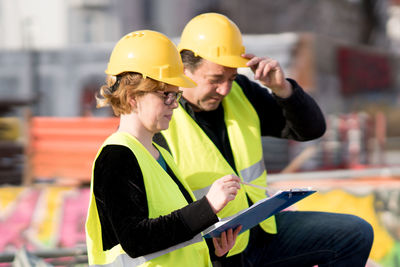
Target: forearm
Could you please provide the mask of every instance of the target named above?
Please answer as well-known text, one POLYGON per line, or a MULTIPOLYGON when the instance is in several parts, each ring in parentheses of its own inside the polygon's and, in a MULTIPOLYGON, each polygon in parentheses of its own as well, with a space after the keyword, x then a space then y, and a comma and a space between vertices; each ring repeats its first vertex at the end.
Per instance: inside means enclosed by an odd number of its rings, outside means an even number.
POLYGON ((284 126, 281 131, 281 137, 301 141, 305 141, 315 139, 320 137, 325 133, 326 127, 324 116, 316 102, 300 87, 299 87, 295 81, 289 80, 293 87, 293 94, 288 98, 282 98, 275 96, 278 104, 282 109, 283 120, 285 121, 284 126))
POLYGON ((139 217, 137 214, 126 222, 126 226, 123 222, 116 222, 116 233, 124 250, 132 257, 136 257, 162 250, 185 241, 189 240, 206 228, 218 221, 218 218, 211 212, 207 201, 203 199, 192 203, 179 210, 173 212, 167 215, 152 219, 145 217, 139 217))
POLYGON ((255 109, 260 120, 261 132, 262 136, 270 136, 297 140, 302 141, 314 139, 323 135, 326 127, 324 117, 318 105, 294 80, 286 79, 291 85, 291 93, 289 97, 285 98, 281 98, 270 93, 267 88, 261 86, 242 75, 239 75, 236 81, 238 82, 246 96, 255 109))

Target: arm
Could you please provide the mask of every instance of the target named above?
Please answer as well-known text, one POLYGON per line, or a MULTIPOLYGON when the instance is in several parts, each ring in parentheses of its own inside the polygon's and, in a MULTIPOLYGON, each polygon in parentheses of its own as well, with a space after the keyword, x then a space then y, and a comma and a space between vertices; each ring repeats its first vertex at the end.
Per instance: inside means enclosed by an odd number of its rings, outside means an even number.
POLYGON ((271 136, 281 138, 291 139, 299 141, 305 141, 315 139, 321 137, 324 133, 326 129, 325 120, 322 112, 316 102, 293 80, 287 79, 292 88, 292 92, 290 96, 286 98, 282 98, 270 93, 267 89, 254 82, 250 81, 247 77, 239 74, 236 80, 243 90, 245 94, 254 107, 260 119, 262 136, 271 136))
POLYGON ((147 201, 142 174, 135 156, 128 148, 121 146, 106 146, 96 161, 94 173, 95 177, 94 190, 102 228, 104 249, 108 249, 119 243, 132 258, 158 251, 190 239, 203 230, 218 220, 205 197, 167 215, 152 219, 148 219, 148 210, 147 201), (104 239, 113 241, 104 245, 104 239))

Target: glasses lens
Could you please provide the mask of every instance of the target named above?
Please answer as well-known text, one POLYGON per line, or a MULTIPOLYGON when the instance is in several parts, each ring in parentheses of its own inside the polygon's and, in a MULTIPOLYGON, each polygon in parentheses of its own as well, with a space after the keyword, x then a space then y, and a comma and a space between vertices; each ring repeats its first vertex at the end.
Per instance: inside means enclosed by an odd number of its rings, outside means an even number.
POLYGON ((180 91, 176 92, 163 92, 164 94, 164 104, 169 105, 170 105, 176 101, 174 100, 179 101, 180 98, 182 94, 182 92, 180 91))

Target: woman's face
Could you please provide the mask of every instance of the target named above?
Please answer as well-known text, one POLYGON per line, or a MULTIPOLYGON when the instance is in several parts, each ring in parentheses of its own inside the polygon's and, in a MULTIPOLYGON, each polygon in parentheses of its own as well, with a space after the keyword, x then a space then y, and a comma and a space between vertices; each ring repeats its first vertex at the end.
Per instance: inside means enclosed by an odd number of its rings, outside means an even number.
POLYGON ((177 97, 180 97, 181 94, 177 86, 167 85, 165 91, 150 92, 140 95, 136 97, 136 112, 139 120, 142 126, 148 131, 154 134, 159 132, 168 128, 174 109, 178 107, 177 97))

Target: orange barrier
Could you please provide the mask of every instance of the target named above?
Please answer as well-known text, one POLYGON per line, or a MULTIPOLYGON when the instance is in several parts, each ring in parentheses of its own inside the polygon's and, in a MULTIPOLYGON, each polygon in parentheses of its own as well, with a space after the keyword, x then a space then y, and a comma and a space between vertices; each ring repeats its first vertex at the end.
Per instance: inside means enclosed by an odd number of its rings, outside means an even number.
POLYGON ((28 153, 30 168, 30 182, 34 182, 46 180, 51 181, 55 180, 59 183, 85 183, 90 181, 92 164, 97 151, 105 138, 117 129, 118 125, 118 118, 75 117, 73 118, 48 117, 32 117, 30 124, 30 139, 28 153))

